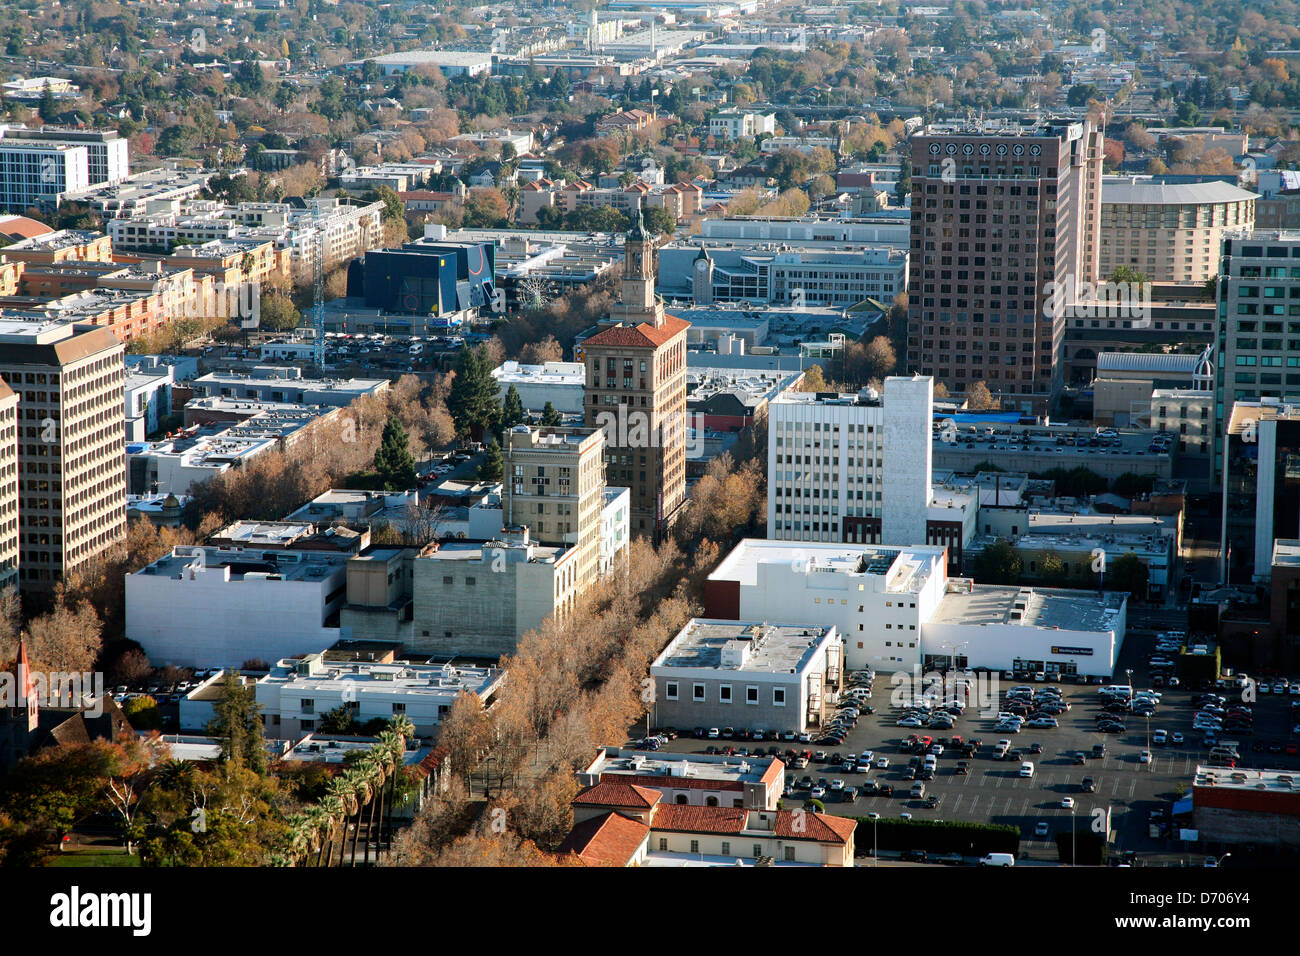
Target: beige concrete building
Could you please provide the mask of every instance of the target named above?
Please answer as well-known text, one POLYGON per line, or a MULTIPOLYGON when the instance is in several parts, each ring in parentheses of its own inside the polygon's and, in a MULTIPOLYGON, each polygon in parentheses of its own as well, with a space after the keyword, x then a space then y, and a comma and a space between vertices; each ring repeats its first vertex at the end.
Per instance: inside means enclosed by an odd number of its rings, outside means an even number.
POLYGON ((604 428, 608 481, 631 489, 630 518, 632 533, 659 537, 674 521, 686 498, 686 349, 688 321, 664 313, 663 304, 655 292, 658 253, 639 216, 626 240, 621 296, 604 328, 579 344, 577 357, 586 365, 586 426, 604 428))
POLYGON ((1204 282, 1217 274, 1224 230, 1254 229, 1256 194, 1222 181, 1182 184, 1163 184, 1144 177, 1106 177, 1102 186, 1100 264, 1101 277, 1110 277, 1119 266, 1127 266, 1155 282, 1204 282))
POLYGON ((12 585, 17 585, 19 554, 17 410, 19 396, 0 380, 0 589, 12 585))
POLYGON ((21 538, 19 568, 21 587, 33 590, 49 590, 66 572, 82 565, 125 536, 126 517, 125 453, 122 438, 125 426, 123 345, 108 329, 57 322, 0 321, 0 375, 19 396, 18 474, 22 496, 19 512, 21 538))
POLYGON ((506 435, 505 475, 502 493, 503 520, 507 528, 527 526, 533 539, 544 544, 562 544, 574 549, 580 579, 591 580, 598 574, 601 542, 601 513, 604 502, 604 431, 594 428, 539 427, 519 425, 506 435))

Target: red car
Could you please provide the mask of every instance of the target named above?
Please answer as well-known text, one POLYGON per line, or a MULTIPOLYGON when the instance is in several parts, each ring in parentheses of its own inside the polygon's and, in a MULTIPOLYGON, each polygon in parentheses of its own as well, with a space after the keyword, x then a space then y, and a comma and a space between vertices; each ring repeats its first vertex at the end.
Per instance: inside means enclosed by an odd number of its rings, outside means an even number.
POLYGON ((1300 746, 1295 742, 1288 742, 1285 747, 1285 752, 1287 755, 1294 756, 1300 754, 1300 746))

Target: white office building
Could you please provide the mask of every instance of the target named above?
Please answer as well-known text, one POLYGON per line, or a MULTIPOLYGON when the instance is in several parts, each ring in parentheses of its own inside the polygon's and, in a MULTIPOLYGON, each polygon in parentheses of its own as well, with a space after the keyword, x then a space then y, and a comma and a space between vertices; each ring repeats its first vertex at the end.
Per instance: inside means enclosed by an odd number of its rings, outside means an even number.
POLYGON ((846 667, 850 670, 871 667, 880 672, 906 672, 954 660, 958 667, 1027 670, 1110 677, 1126 631, 1126 596, 1118 593, 1062 589, 987 586, 948 576, 942 547, 898 547, 747 539, 740 542, 705 581, 704 610, 711 618, 799 625, 833 626, 843 641, 846 667))
POLYGON ((340 639, 336 614, 345 601, 348 554, 316 551, 270 550, 189 546, 173 548, 168 554, 125 578, 126 636, 138 642, 155 666, 210 667, 239 667, 249 659, 273 660, 311 653, 340 639))
POLYGON ((294 739, 317 730, 322 715, 346 707, 360 725, 375 719, 386 721, 403 714, 414 724, 418 736, 434 736, 460 694, 475 694, 486 707, 492 703, 506 676, 501 669, 448 663, 437 664, 396 661, 389 663, 326 661, 322 653, 311 653, 300 659, 282 659, 256 684, 256 699, 266 722, 268 736, 294 739))
POLYGON ((516 388, 524 408, 531 412, 540 413, 549 401, 561 414, 582 414, 586 375, 582 362, 548 362, 538 365, 527 365, 510 359, 493 370, 492 374, 498 384, 498 400, 503 400, 511 385, 516 388))
POLYGON ((776 539, 809 541, 842 541, 907 545, 927 543, 931 500, 932 450, 930 440, 933 397, 932 378, 894 376, 885 380, 883 396, 868 388, 855 395, 787 391, 776 397, 769 405, 768 478, 768 530, 776 539))
POLYGON ((48 209, 55 208, 67 193, 88 188, 92 185, 89 172, 89 155, 86 146, 63 143, 14 141, 0 138, 0 210, 19 213, 32 206, 48 209))

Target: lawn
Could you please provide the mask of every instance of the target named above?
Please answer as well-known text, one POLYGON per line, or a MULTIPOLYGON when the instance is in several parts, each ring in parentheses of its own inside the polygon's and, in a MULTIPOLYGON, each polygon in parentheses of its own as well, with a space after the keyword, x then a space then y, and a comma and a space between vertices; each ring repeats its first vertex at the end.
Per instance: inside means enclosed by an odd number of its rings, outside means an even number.
POLYGON ((123 847, 99 846, 76 846, 56 855, 50 865, 56 867, 140 867, 140 859, 138 855, 128 855, 123 847))

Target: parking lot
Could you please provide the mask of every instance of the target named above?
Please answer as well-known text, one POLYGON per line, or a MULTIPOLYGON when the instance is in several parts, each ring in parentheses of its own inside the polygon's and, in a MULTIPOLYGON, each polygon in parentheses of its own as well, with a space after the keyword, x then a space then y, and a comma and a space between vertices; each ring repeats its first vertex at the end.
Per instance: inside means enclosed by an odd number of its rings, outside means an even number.
MULTIPOLYGON (((873 768, 868 774, 844 772, 838 763, 810 762, 805 769, 787 768, 787 781, 841 780, 856 792, 850 800, 830 788, 823 799, 828 813, 859 817, 874 811, 887 818, 910 812, 915 819, 958 820, 1014 825, 1021 830, 1021 857, 1056 861, 1055 833, 1070 831, 1072 813, 1079 828, 1090 824, 1096 811, 1110 810, 1116 850, 1134 850, 1148 863, 1166 862, 1189 856, 1187 849, 1166 839, 1148 837, 1148 812, 1167 808, 1177 798, 1179 785, 1189 789, 1195 765, 1208 759, 1200 733, 1192 731, 1192 688, 1162 689, 1161 704, 1149 722, 1149 730, 1184 734, 1183 744, 1149 745, 1154 759, 1142 764, 1138 755, 1148 748, 1148 721, 1130 716, 1123 734, 1098 733, 1095 718, 1100 710, 1097 685, 1056 684, 1072 708, 1059 717, 1060 727, 1011 733, 993 730, 995 719, 969 707, 950 730, 907 729, 894 726, 901 710, 890 706, 890 674, 877 675, 870 702, 877 713, 863 716, 839 746, 768 740, 761 747, 818 751, 847 756, 869 750, 890 760, 888 769, 873 768), (936 776, 926 783, 926 796, 938 795, 940 804, 931 810, 908 794, 912 782, 904 777, 911 755, 903 750, 902 742, 912 733, 944 740, 957 735, 983 742, 973 759, 950 750, 938 757, 936 776), (1033 778, 1020 777, 1020 762, 993 760, 991 745, 1004 738, 1036 765, 1033 778), (859 796, 856 790, 869 779, 894 787, 893 796, 859 796), (1095 744, 1105 744, 1105 757, 1077 765, 1069 755, 1076 750, 1090 753, 1095 744), (1095 778, 1095 792, 1082 793, 1081 782, 1086 775, 1095 778), (969 774, 957 774, 957 762, 969 758, 969 774), (1049 827, 1047 837, 1034 836, 1040 821, 1049 827), (1075 798, 1073 811, 1060 805, 1066 795, 1075 798), (1040 754, 1027 753, 1033 743, 1043 746, 1040 754)), ((1300 757, 1252 751, 1253 742, 1290 742, 1289 704, 1300 696, 1266 694, 1258 697, 1254 735, 1242 738, 1242 767, 1300 768, 1300 757)), ((1152 636, 1133 635, 1127 640, 1118 673, 1133 666, 1135 687, 1146 688, 1144 662, 1154 643, 1152 636)), ((759 747, 757 743, 699 740, 685 736, 691 729, 680 729, 684 734, 664 747, 671 752, 704 752, 708 746, 759 747)), ((808 789, 796 789, 787 799, 806 798, 808 789)), ((1012 684, 1002 681, 1003 693, 1012 684)))

